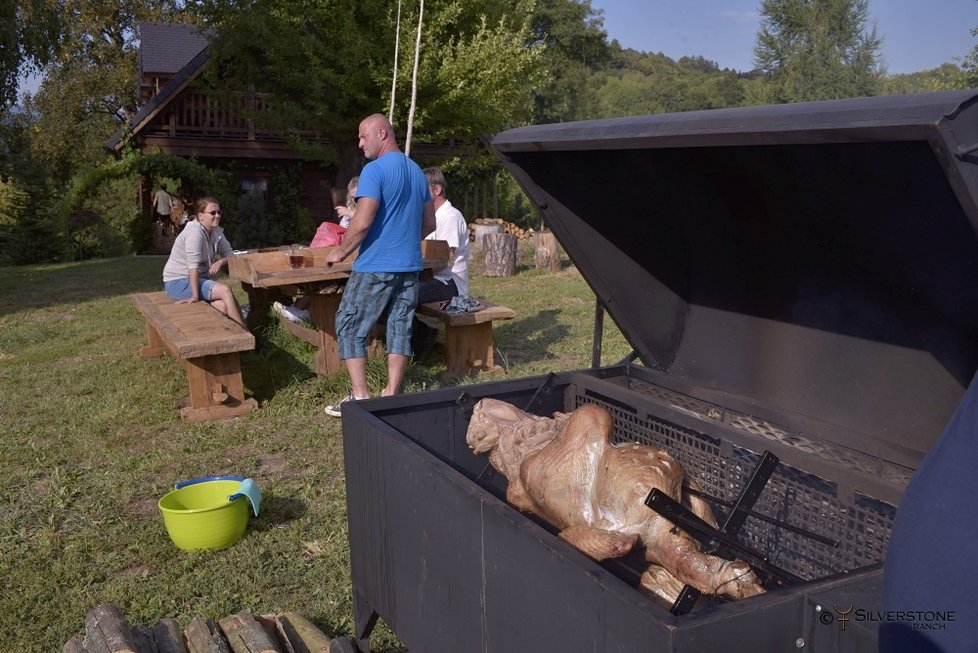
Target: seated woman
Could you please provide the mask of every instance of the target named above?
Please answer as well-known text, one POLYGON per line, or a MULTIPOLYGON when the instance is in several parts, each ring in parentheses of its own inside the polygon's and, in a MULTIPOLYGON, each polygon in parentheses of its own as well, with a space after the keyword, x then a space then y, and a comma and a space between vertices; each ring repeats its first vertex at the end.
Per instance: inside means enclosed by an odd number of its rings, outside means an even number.
POLYGON ((179 303, 190 303, 203 300, 244 327, 244 321, 236 299, 231 289, 225 284, 211 280, 210 276, 216 274, 226 263, 233 250, 220 226, 221 211, 219 203, 214 197, 203 197, 194 204, 195 219, 189 222, 176 238, 163 272, 164 289, 169 297, 179 303))
MULTIPOLYGON (((326 221, 321 224, 309 246, 318 247, 338 245, 342 242, 342 237, 346 230, 355 211, 356 205, 355 199, 358 185, 359 176, 353 176, 347 185, 347 197, 346 204, 334 206, 334 210, 339 220, 339 225, 326 221)), ((309 309, 311 305, 311 298, 306 295, 295 300, 291 306, 287 306, 277 301, 273 303, 273 310, 282 317, 292 322, 313 322, 312 317, 309 309)))

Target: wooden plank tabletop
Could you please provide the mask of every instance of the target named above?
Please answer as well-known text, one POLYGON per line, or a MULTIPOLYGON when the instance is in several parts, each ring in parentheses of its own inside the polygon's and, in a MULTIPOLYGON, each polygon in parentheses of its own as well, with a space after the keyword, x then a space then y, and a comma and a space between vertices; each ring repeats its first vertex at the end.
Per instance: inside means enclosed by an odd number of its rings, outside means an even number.
MULTIPOLYGON (((269 288, 289 285, 312 284, 335 281, 344 281, 349 278, 355 258, 355 253, 343 261, 328 266, 324 263, 326 257, 333 247, 313 248, 296 248, 304 257, 304 267, 293 269, 289 267, 288 247, 272 251, 249 252, 232 256, 228 258, 228 269, 230 277, 258 288, 269 288)), ((422 264, 425 269, 440 269, 448 264, 448 250, 446 241, 423 241, 423 257, 422 264)))
POLYGON ((205 302, 177 304, 163 292, 131 295, 136 307, 158 331, 162 339, 173 349, 173 353, 183 358, 197 358, 201 356, 253 350, 255 346, 254 335, 205 302))

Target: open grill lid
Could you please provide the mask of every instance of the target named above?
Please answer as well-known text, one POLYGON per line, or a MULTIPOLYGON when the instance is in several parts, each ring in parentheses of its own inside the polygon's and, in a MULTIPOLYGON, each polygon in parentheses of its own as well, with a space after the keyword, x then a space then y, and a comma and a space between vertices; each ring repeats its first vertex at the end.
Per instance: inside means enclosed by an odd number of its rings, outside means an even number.
POLYGON ((646 366, 665 372, 679 383, 717 394, 730 393, 776 411, 796 415, 822 436, 860 448, 889 449, 917 459, 938 438, 978 365, 978 90, 704 111, 524 127, 501 132, 491 142, 646 366))

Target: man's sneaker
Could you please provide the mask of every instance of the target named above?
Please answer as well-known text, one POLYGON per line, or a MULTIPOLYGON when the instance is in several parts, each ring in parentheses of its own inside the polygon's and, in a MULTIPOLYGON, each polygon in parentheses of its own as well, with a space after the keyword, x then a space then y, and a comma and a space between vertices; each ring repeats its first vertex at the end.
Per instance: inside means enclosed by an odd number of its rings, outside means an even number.
POLYGON ((275 301, 272 306, 274 311, 282 317, 292 322, 299 322, 300 320, 287 309, 292 307, 286 307, 279 302, 275 301))
POLYGON ((327 405, 324 409, 324 413, 333 417, 341 417, 341 408, 344 403, 359 400, 352 393, 333 405, 327 405))

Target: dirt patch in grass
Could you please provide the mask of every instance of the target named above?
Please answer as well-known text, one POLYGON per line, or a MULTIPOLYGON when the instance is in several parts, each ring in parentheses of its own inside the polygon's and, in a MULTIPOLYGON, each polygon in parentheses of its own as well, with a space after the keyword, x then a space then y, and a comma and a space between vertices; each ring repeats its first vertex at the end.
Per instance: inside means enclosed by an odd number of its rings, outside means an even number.
POLYGON ((154 497, 142 500, 136 501, 130 501, 124 504, 122 508, 124 514, 128 517, 140 520, 146 520, 158 518, 159 513, 157 505, 157 501, 154 497))

